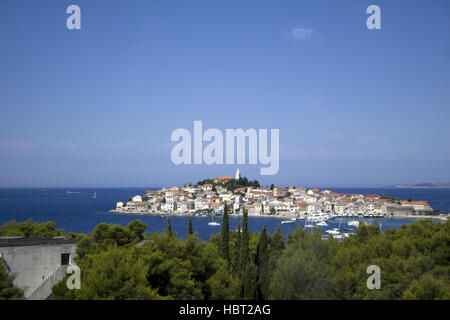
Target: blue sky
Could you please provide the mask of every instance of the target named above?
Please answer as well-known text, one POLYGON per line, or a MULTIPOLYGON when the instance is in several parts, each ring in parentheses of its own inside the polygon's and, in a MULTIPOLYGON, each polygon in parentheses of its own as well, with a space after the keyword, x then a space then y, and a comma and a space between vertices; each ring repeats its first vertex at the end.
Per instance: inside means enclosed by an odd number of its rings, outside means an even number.
POLYGON ((218 0, 166 1, 1 0, 0 5, 0 187, 84 187, 167 186, 195 182, 203 178, 233 174, 238 166, 243 174, 264 184, 322 186, 382 186, 400 183, 450 182, 450 4, 447 0, 419 1, 312 1, 218 0), (193 120, 202 120, 204 128, 257 128, 280 128, 280 169, 276 176, 259 176, 259 165, 175 166, 170 160, 172 130, 186 128, 193 132, 193 120), (73 3, 81 7, 82 29, 71 31, 66 28, 66 8, 73 3), (382 30, 368 30, 366 8, 371 4, 380 5, 382 30))

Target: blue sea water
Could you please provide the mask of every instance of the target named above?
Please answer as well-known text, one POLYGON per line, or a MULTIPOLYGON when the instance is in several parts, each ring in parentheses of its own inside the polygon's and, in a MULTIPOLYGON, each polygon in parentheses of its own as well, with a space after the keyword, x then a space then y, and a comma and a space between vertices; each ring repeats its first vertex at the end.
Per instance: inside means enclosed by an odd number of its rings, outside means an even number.
MULTIPOLYGON (((74 193, 67 193, 67 189, 54 188, 50 189, 37 189, 26 188, 22 189, 0 189, 0 225, 7 221, 14 220, 18 222, 22 222, 30 218, 38 222, 53 221, 57 224, 57 228, 63 228, 66 232, 85 233, 91 232, 96 225, 102 222, 126 226, 132 220, 139 219, 148 225, 148 232, 161 232, 167 227, 167 219, 159 216, 137 215, 121 215, 108 212, 108 210, 114 209, 116 201, 125 201, 135 195, 145 193, 145 189, 137 188, 75 189, 68 189, 74 193), (92 198, 95 190, 98 198, 92 198)), ((444 212, 450 212, 450 189, 408 189, 352 188, 329 188, 337 193, 354 193, 387 195, 406 200, 410 197, 416 200, 427 200, 433 208, 437 208, 444 212)), ((220 227, 212 227, 207 225, 211 218, 205 217, 192 217, 194 231, 198 233, 201 240, 209 240, 211 235, 220 231, 220 227)), ((282 221, 278 218, 271 218, 249 217, 249 230, 260 232, 265 224, 270 233, 275 232, 277 225, 282 221)), ((180 237, 185 237, 187 232, 188 217, 172 217, 172 227, 180 237)), ((409 219, 381 219, 383 230, 393 227, 397 228, 404 223, 408 224, 414 221, 409 219)), ((285 235, 297 226, 303 226, 304 221, 298 221, 292 224, 281 224, 281 230, 285 235)), ((236 229, 241 221, 241 217, 230 217, 230 229, 236 229)), ((328 223, 330 228, 339 226, 339 219, 328 223)), ((343 219, 342 226, 346 225, 347 220, 343 219)), ((220 216, 215 219, 220 222, 220 216)))

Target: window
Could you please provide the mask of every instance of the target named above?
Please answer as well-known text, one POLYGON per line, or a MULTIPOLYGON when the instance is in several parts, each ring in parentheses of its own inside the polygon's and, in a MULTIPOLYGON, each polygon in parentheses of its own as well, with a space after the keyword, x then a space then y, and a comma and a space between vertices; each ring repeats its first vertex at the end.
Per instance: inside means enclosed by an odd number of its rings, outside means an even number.
POLYGON ((70 253, 65 253, 61 254, 61 265, 69 265, 70 257, 70 253))

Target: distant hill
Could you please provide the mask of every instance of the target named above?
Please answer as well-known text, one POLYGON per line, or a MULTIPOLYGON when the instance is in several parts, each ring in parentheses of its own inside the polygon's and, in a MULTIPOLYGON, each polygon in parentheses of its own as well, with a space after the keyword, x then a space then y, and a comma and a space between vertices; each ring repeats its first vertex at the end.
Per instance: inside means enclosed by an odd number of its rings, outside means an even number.
POLYGON ((393 188, 450 188, 450 183, 422 183, 418 184, 411 185, 407 184, 401 184, 390 186, 393 188))

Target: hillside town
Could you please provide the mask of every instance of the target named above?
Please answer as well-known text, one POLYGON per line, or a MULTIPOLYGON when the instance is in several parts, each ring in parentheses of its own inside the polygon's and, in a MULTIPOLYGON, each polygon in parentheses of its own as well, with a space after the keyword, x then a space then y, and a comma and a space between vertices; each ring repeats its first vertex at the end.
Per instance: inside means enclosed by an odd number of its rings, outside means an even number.
POLYGON ((250 181, 241 177, 238 169, 234 178, 230 176, 208 179, 198 184, 181 187, 164 188, 159 190, 148 190, 145 195, 137 195, 125 202, 117 202, 116 207, 112 212, 127 214, 144 214, 197 215, 213 214, 220 215, 227 205, 230 214, 241 214, 245 208, 250 216, 274 216, 301 219, 319 213, 325 213, 331 216, 344 217, 386 217, 424 215, 432 214, 433 210, 426 201, 416 201, 411 199, 404 201, 389 197, 372 194, 341 194, 328 190, 310 189, 292 186, 286 187, 261 187, 257 181, 250 181))

